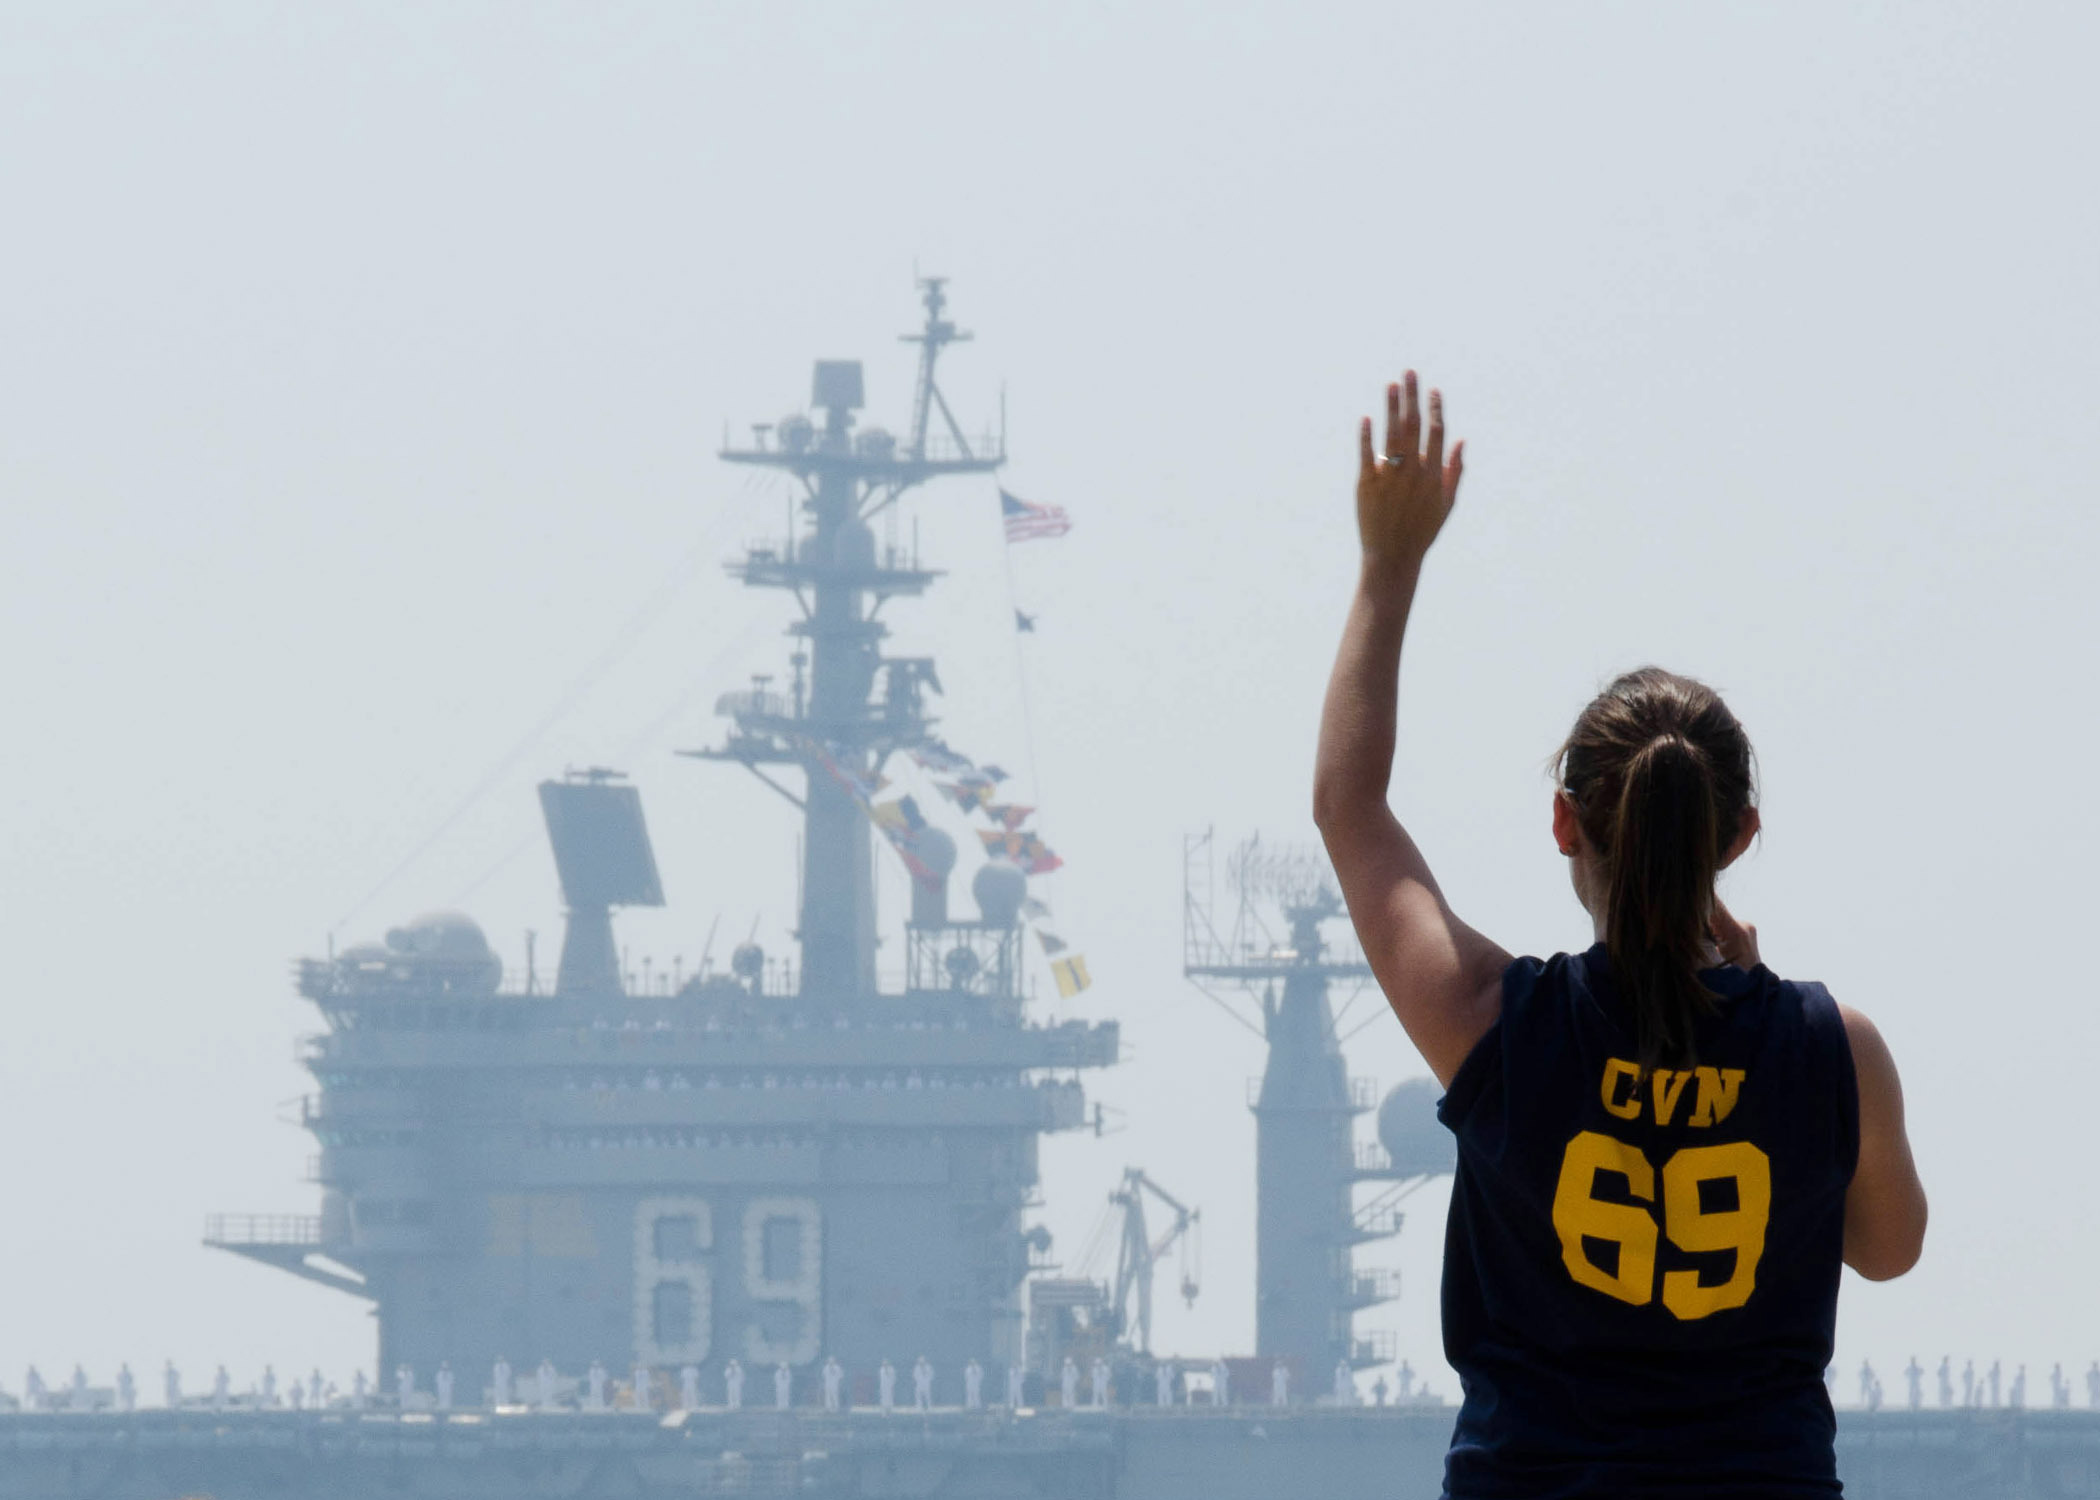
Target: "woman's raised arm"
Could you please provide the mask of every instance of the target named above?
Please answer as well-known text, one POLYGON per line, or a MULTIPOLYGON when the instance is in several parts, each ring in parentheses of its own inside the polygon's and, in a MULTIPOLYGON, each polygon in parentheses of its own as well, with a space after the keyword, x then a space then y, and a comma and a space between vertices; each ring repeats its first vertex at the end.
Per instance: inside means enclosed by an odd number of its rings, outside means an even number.
POLYGON ((1410 370, 1401 384, 1388 387, 1386 454, 1374 453, 1370 418, 1361 422, 1357 512, 1362 555, 1359 578, 1325 700, 1315 768, 1314 813, 1368 961, 1397 1017, 1441 1084, 1448 1086, 1459 1065, 1499 1015, 1501 976, 1510 956, 1452 913, 1417 846, 1390 810, 1387 797, 1396 740, 1397 684, 1401 646, 1423 559, 1452 508, 1463 465, 1462 442, 1445 462, 1441 395, 1430 391, 1426 440, 1419 412, 1416 375, 1410 370))

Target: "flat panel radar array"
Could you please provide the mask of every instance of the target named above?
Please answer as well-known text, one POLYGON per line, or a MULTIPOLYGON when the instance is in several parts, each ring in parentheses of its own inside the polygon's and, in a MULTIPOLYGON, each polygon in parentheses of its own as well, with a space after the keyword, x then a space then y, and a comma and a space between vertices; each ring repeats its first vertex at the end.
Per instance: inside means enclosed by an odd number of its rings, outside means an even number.
POLYGON ((556 986, 557 995, 617 995, 622 987, 619 960, 612 933, 611 908, 618 906, 661 906, 665 902, 636 787, 621 783, 618 772, 595 770, 540 784, 539 795, 567 909, 567 923, 556 986))
POLYGON ((665 902, 637 788, 601 776, 595 778, 544 782, 539 787, 539 795, 565 901, 572 907, 662 906, 665 902))

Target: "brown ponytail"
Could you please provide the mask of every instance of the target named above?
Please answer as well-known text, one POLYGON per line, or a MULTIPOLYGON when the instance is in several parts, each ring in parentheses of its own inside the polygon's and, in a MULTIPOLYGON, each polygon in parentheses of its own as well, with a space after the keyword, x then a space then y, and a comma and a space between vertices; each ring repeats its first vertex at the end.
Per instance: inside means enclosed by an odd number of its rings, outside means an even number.
POLYGON ((1715 1003, 1698 976, 1708 959, 1714 886, 1721 858, 1754 801, 1754 771, 1748 737, 1718 695, 1704 685, 1654 667, 1617 678, 1581 713, 1558 757, 1561 782, 1592 848, 1601 856, 1606 895, 1606 945, 1615 984, 1630 1008, 1641 1068, 1691 1066, 1694 1022, 1715 1003))

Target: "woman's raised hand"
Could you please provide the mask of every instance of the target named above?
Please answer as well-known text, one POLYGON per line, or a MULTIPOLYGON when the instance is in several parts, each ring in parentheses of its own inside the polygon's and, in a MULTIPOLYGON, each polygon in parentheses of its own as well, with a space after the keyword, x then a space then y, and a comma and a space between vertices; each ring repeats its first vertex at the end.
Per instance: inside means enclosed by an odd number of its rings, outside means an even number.
POLYGON ((1384 455, 1374 452, 1372 419, 1365 417, 1360 426, 1360 471, 1357 489, 1357 511, 1361 543, 1367 567, 1411 569, 1417 567, 1452 509, 1463 467, 1463 441, 1454 446, 1446 462, 1441 392, 1430 391, 1425 446, 1416 373, 1408 370, 1402 382, 1387 387, 1387 428, 1384 455))

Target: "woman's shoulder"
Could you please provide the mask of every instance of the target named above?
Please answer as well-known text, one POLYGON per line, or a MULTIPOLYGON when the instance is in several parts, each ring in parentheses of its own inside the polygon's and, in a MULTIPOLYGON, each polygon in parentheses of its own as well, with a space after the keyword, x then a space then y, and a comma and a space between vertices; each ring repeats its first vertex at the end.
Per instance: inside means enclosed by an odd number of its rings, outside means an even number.
POLYGON ((1559 951, 1545 956, 1528 955, 1513 959, 1503 972, 1502 1015, 1506 1035, 1531 1030, 1542 1024, 1562 1024, 1583 1007, 1609 1011, 1610 976, 1603 943, 1578 952, 1559 951))
POLYGON ((1608 975, 1605 959, 1605 945, 1601 942, 1584 951, 1558 951, 1544 956, 1526 955, 1513 958, 1505 971, 1505 989, 1521 986, 1535 987, 1542 981, 1553 983, 1578 982, 1588 986, 1600 975, 1608 975))
POLYGON ((1513 959, 1505 973, 1505 991, 1521 990, 1526 993, 1571 991, 1594 993, 1608 990, 1610 986, 1609 962, 1605 943, 1599 942, 1584 951, 1557 951, 1547 956, 1526 956, 1513 959))
POLYGON ((1783 977, 1761 962, 1747 970, 1732 966, 1707 971, 1702 977, 1725 1000, 1733 999, 1777 1013, 1798 1018, 1813 1026, 1842 1028, 1841 1010, 1825 982, 1783 977))
POLYGON ((1734 966, 1706 971, 1701 977, 1722 1002, 1715 1016, 1701 1025, 1701 1031, 1727 1047, 1787 1057, 1790 1067, 1806 1068, 1811 1074, 1833 1078, 1851 1073, 1846 1009, 1838 1004, 1822 981, 1784 978, 1761 963, 1746 970, 1734 966))
POLYGON ((1496 1018, 1463 1059, 1439 1104, 1439 1118, 1456 1130, 1483 1094, 1490 1092, 1513 1064, 1510 1053, 1527 1056, 1536 1050, 1540 1024, 1552 1024, 1546 1018, 1564 1010, 1569 965, 1581 956, 1562 952, 1543 957, 1529 955, 1512 958, 1503 970, 1501 1002, 1496 1018))

